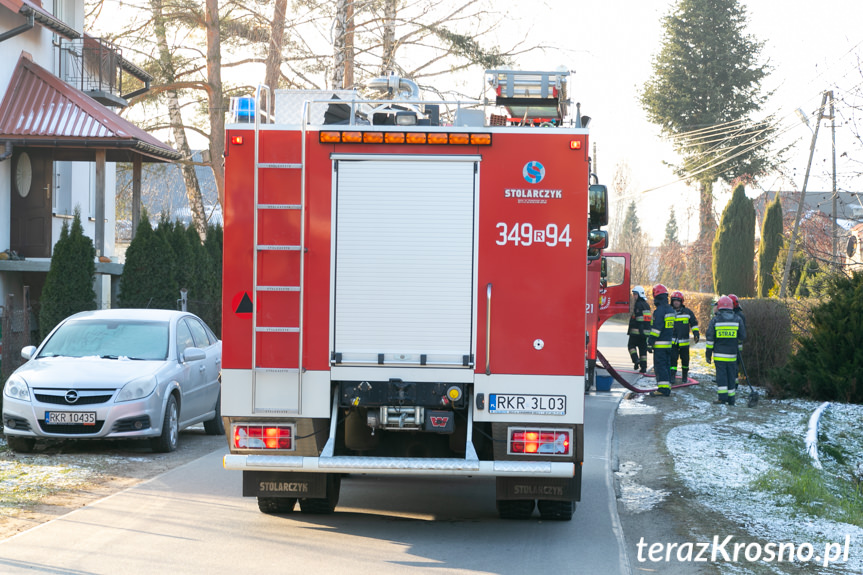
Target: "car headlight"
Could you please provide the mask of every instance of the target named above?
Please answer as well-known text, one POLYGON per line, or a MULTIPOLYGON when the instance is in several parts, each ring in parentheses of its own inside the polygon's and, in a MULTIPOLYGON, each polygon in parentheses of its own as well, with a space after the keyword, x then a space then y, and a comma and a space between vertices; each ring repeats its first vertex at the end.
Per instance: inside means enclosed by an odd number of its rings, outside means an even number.
POLYGON ((114 402, 121 402, 135 400, 147 397, 154 391, 158 383, 155 376, 146 376, 129 382, 123 386, 114 402))
POLYGON ((6 382, 4 388, 4 395, 11 398, 23 401, 30 401, 31 398, 28 385, 26 383, 20 376, 12 375, 6 382))

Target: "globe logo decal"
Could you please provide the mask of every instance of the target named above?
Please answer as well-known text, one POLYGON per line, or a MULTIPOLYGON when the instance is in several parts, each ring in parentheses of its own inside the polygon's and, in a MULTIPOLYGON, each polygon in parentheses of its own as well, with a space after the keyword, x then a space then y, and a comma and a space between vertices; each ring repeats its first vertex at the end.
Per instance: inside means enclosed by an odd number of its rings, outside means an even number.
POLYGON ((536 161, 531 161, 526 163, 523 169, 523 178, 529 183, 535 184, 541 182, 545 175, 545 169, 543 165, 536 161))

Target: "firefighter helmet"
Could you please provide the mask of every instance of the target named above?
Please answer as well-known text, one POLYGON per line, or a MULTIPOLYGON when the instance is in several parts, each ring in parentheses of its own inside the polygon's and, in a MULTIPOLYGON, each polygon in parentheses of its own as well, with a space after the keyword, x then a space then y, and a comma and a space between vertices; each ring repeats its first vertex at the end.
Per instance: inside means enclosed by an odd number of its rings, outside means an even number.
POLYGON ((738 297, 734 294, 730 294, 726 297, 728 297, 732 300, 733 308, 735 308, 739 307, 739 302, 738 297))
POLYGON ((681 291, 674 291, 671 295, 670 299, 673 303, 674 300, 679 300, 683 305, 684 301, 684 297, 681 291))
POLYGON ((633 287, 632 292, 637 294, 640 298, 646 298, 645 290, 642 286, 638 285, 638 286, 633 287))
POLYGON ((716 306, 719 311, 724 309, 729 310, 733 310, 733 300, 728 296, 723 296, 719 298, 716 306))
POLYGON ((657 284, 657 285, 653 287, 652 292, 653 297, 656 298, 660 295, 665 294, 669 293, 668 292, 667 288, 662 284, 657 284))

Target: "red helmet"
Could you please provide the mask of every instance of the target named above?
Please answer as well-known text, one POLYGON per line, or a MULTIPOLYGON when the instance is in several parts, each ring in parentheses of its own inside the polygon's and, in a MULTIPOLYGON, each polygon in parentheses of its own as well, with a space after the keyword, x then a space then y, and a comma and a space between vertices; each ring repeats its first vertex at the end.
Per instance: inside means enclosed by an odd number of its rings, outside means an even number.
POLYGON ((734 308, 735 308, 739 307, 739 302, 738 297, 734 294, 729 294, 727 297, 731 299, 734 308))
POLYGON ((684 297, 681 291, 674 291, 671 295, 670 299, 672 302, 676 299, 680 301, 682 305, 684 302, 684 297))
POLYGON ((720 310, 725 309, 729 310, 733 310, 734 304, 733 306, 733 301, 730 296, 723 296, 718 299, 717 305, 717 309, 720 310))
POLYGON ((662 294, 667 294, 668 292, 667 288, 664 285, 660 284, 656 284, 652 289, 652 294, 654 298, 655 298, 662 294))

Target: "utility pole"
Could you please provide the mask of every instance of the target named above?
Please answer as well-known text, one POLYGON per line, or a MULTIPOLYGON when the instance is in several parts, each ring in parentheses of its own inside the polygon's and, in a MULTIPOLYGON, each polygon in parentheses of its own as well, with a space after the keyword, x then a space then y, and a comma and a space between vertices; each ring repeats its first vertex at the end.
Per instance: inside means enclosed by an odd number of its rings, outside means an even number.
POLYGON ((837 206, 838 202, 836 164, 835 121, 834 96, 833 90, 829 91, 830 103, 830 112, 832 139, 832 235, 831 264, 837 272, 839 268, 838 247, 837 206))
POLYGON ((785 297, 790 273, 791 266, 802 214, 804 210, 806 189, 808 183, 815 146, 821 121, 824 116, 824 111, 829 93, 824 91, 821 104, 818 110, 818 117, 811 141, 809 158, 801 192, 793 229, 788 248, 787 257, 780 289, 779 295, 780 299, 785 297))

